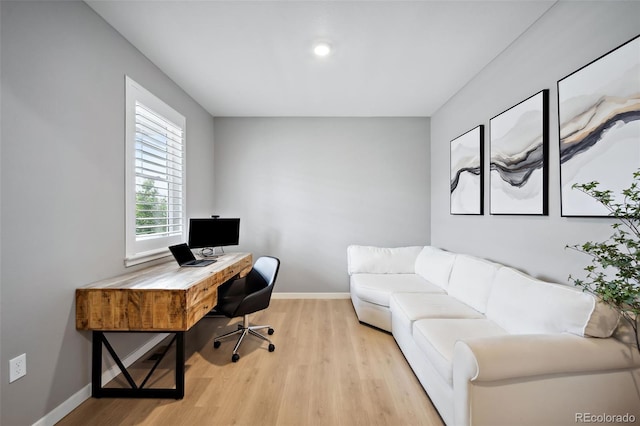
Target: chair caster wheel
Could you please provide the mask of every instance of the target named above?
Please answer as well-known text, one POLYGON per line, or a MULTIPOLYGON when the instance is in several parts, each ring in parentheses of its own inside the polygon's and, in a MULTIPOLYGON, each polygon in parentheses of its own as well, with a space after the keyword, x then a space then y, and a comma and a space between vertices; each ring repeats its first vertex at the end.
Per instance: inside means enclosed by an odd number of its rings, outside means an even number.
POLYGON ((274 330, 273 328, 269 328, 268 331, 268 335, 272 335, 274 334, 274 330))
POLYGON ((214 341, 213 346, 216 349, 220 347, 221 346, 221 342, 219 341, 214 341))
POLYGON ((269 352, 273 352, 275 349, 275 345, 273 344, 269 344, 269 347, 268 348, 269 352))
POLYGON ((233 354, 232 357, 232 362, 236 362, 238 361, 240 357, 239 354, 233 354))

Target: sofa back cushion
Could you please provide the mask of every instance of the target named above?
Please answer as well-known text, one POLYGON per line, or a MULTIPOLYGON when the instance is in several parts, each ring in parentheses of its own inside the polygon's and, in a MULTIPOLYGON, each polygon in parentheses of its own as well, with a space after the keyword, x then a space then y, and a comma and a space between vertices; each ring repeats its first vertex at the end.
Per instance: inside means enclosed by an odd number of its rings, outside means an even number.
POLYGON ((503 267, 498 271, 488 303, 486 315, 507 331, 514 334, 549 333, 561 333, 566 332, 581 336, 602 337, 610 337, 618 324, 619 316, 615 311, 599 301, 593 296, 574 287, 541 281, 508 267, 503 267))
POLYGON ((425 246, 417 257, 415 263, 415 273, 419 275, 426 280, 446 290, 449 285, 449 279, 451 271, 456 255, 452 253, 445 251, 435 247, 425 246))
POLYGON ((357 273, 415 273, 415 264, 416 258, 423 248, 422 246, 403 247, 393 248, 384 248, 369 246, 350 245, 347 249, 348 271, 350 275, 357 273))
POLYGON ((496 273, 501 267, 501 265, 482 259, 467 255, 456 255, 456 258, 451 273, 449 284, 448 293, 452 296, 472 307, 481 313, 485 313, 489 296, 496 273))

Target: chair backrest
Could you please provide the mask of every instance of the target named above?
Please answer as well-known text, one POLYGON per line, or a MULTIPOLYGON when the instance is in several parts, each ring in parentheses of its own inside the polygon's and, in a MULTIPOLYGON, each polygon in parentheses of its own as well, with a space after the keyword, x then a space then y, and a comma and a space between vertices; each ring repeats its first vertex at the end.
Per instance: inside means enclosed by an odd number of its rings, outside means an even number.
POLYGON ((257 272, 264 280, 266 282, 266 286, 272 286, 275 282, 279 269, 280 262, 277 258, 268 256, 264 256, 257 259, 253 267, 253 271, 257 272))
POLYGON ((259 311, 265 309, 269 306, 271 297, 278 272, 280 263, 278 258, 266 256, 258 258, 252 269, 246 277, 245 286, 246 295, 242 301, 229 316, 235 317, 259 311))

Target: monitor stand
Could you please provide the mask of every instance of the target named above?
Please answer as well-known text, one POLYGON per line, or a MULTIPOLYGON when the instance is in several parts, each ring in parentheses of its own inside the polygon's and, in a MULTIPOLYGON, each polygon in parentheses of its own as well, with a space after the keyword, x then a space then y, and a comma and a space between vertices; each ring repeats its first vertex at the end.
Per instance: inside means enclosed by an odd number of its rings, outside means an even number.
POLYGON ((225 255, 223 247, 220 247, 221 253, 217 253, 216 255, 215 251, 216 251, 214 247, 205 247, 200 250, 200 253, 201 257, 206 258, 217 258, 225 255))

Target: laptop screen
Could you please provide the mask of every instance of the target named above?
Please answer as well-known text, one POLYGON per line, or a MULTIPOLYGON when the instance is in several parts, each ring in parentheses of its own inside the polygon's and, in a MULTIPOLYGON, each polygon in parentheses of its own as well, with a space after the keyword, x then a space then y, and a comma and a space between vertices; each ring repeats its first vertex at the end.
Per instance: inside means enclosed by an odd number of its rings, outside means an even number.
POLYGON ((181 265, 192 260, 195 260, 195 257, 190 249, 186 243, 182 243, 177 245, 171 246, 169 248, 179 265, 181 265))

